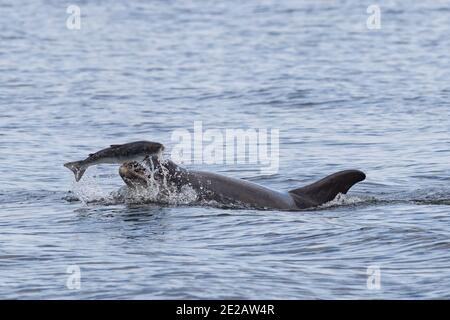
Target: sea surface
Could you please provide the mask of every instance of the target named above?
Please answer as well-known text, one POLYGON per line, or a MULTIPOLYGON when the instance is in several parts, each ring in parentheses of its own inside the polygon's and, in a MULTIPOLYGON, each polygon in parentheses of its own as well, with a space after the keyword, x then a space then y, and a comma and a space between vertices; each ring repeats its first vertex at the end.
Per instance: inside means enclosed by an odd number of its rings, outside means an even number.
POLYGON ((367 28, 369 1, 88 1, 0 0, 0 298, 13 299, 280 299, 411 299, 450 298, 450 1, 376 1, 381 11, 380 29, 367 28), (113 195, 123 184, 116 165, 91 166, 79 184, 63 165, 113 144, 139 140, 159 141, 166 146, 167 158, 177 142, 171 138, 178 129, 193 132, 194 122, 201 122, 204 129, 279 129, 279 166, 276 172, 263 175, 259 166, 243 163, 187 164, 183 166, 250 180, 277 190, 289 190, 312 182, 336 171, 355 168, 366 172, 367 179, 333 202, 319 208, 297 212, 220 207, 182 203, 165 204, 118 201, 113 195), (77 5, 81 11, 80 29, 67 28, 68 4, 77 5))

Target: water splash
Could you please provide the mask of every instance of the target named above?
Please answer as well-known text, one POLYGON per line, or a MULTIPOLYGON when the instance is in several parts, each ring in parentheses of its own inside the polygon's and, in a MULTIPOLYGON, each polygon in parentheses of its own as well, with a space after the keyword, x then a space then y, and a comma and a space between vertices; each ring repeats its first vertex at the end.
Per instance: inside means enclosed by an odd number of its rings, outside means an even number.
MULTIPOLYGON (((169 175, 169 171, 163 166, 155 168, 152 162, 148 161, 144 161, 140 163, 145 168, 145 174, 148 178, 147 182, 149 186, 143 187, 131 188, 124 186, 117 190, 113 191, 108 191, 101 186, 95 166, 79 183, 73 182, 71 187, 70 196, 65 198, 70 201, 77 200, 81 200, 84 204, 99 203, 103 205, 113 205, 122 203, 127 204, 139 204, 154 203, 176 205, 184 205, 196 203, 198 198, 197 192, 191 186, 183 186, 180 188, 176 185, 170 182, 169 175)), ((169 160, 164 160, 162 153, 158 154, 158 160, 162 163, 169 160)))
POLYGON ((91 170, 84 175, 83 179, 78 182, 73 181, 70 190, 74 195, 77 198, 86 205, 86 204, 96 202, 105 202, 109 199, 111 199, 111 194, 102 188, 98 178, 97 172, 97 168, 93 167, 91 170))
POLYGON ((134 189, 128 189, 126 193, 125 200, 126 203, 147 203, 149 202, 167 204, 190 204, 197 201, 198 195, 196 191, 192 187, 185 185, 180 188, 174 183, 171 182, 169 176, 170 175, 169 171, 164 164, 169 160, 164 159, 162 154, 158 154, 157 159, 162 165, 157 168, 154 165, 152 161, 144 161, 141 163, 146 170, 145 174, 148 178, 148 186, 134 189))
POLYGON ((192 188, 188 186, 184 186, 180 189, 169 186, 161 188, 162 185, 154 184, 153 187, 145 188, 139 188, 133 189, 125 187, 126 188, 120 190, 120 192, 112 193, 113 198, 118 201, 128 204, 137 204, 154 203, 174 205, 186 205, 196 203, 198 196, 197 192, 192 188))
POLYGON ((339 193, 334 199, 318 207, 322 209, 339 206, 349 206, 376 201, 377 200, 373 197, 365 197, 353 195, 351 195, 339 193))

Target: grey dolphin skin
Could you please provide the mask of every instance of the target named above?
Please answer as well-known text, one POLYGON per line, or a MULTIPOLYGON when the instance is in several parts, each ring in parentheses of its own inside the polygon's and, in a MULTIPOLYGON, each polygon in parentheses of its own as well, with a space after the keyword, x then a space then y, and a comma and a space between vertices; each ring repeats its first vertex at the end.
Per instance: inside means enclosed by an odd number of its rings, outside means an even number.
POLYGON ((89 155, 86 159, 79 161, 65 163, 64 166, 73 171, 76 181, 79 181, 88 167, 97 164, 121 164, 128 161, 142 161, 148 156, 158 155, 164 150, 164 146, 160 143, 147 141, 137 141, 131 143, 112 145, 108 148, 103 149, 95 153, 89 155))
POLYGON ((228 177, 219 174, 201 171, 189 171, 178 166, 173 162, 169 160, 162 162, 156 157, 149 157, 147 160, 149 167, 153 168, 151 172, 138 162, 125 162, 119 169, 120 175, 129 188, 150 188, 152 184, 149 179, 150 173, 155 181, 166 179, 165 182, 180 189, 187 185, 194 189, 198 195, 198 200, 213 200, 223 204, 234 204, 247 206, 255 208, 262 208, 288 210, 300 210, 318 206, 332 200, 340 193, 345 194, 355 184, 365 179, 365 174, 358 170, 351 170, 341 171, 328 176, 312 184, 285 192, 276 191, 246 180, 228 177))

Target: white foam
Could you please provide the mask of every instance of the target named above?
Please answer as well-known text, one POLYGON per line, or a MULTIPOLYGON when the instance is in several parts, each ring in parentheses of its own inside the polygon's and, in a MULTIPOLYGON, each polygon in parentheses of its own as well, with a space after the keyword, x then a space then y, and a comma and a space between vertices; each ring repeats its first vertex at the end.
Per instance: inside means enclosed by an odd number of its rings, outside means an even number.
POLYGON ((71 186, 71 190, 77 198, 85 204, 93 202, 103 201, 111 197, 110 193, 102 188, 97 177, 97 170, 95 167, 91 167, 90 170, 85 173, 82 179, 78 182, 73 182, 71 186))
POLYGON ((327 208, 337 206, 344 206, 353 205, 365 202, 369 199, 361 197, 355 195, 351 195, 339 193, 334 199, 328 202, 321 205, 320 208, 327 208))
MULTIPOLYGON (((196 191, 189 186, 182 186, 180 191, 177 186, 170 183, 168 178, 169 172, 164 166, 161 166, 162 174, 162 179, 155 179, 155 169, 151 162, 144 162, 143 164, 147 171, 149 187, 146 187, 133 189, 129 188, 126 193, 125 200, 126 203, 131 203, 135 204, 140 203, 147 203, 151 202, 167 204, 189 204, 197 201, 198 196, 196 191)), ((162 155, 159 155, 159 159, 163 164, 164 160, 162 155)))

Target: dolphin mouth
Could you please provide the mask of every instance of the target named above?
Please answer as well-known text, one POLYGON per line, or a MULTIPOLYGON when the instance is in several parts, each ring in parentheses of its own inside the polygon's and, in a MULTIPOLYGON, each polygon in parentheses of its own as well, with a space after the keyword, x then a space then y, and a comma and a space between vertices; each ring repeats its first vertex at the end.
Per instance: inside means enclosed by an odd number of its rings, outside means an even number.
POLYGON ((143 187, 147 187, 149 183, 148 177, 149 173, 145 167, 139 163, 135 161, 126 162, 120 166, 119 170, 119 174, 123 180, 128 186, 132 188, 143 187))

